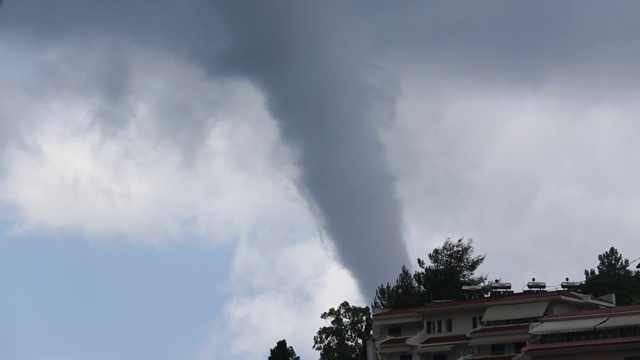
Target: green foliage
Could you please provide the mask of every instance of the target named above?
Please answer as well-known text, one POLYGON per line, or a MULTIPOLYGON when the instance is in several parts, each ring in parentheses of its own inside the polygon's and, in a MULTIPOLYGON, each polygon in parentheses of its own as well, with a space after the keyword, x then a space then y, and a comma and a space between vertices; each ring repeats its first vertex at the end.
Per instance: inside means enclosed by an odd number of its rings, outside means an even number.
MULTIPOLYGON (((612 247, 611 246, 610 250, 602 254, 598 255, 599 263, 597 267, 598 274, 619 275, 627 276, 632 275, 632 271, 629 269, 630 263, 628 259, 623 259, 621 255, 616 248, 612 247)), ((594 269, 591 269, 588 275, 585 269, 585 276, 588 278, 596 275, 594 269)))
POLYGON ((366 348, 368 340, 372 338, 372 322, 370 310, 366 307, 351 306, 348 302, 344 301, 337 309, 332 308, 328 311, 321 314, 321 318, 325 320, 329 320, 329 325, 319 329, 316 336, 314 336, 314 350, 320 351, 320 360, 365 360, 367 356, 366 348))
POLYGON ((380 285, 377 290, 371 307, 380 308, 407 308, 417 306, 426 303, 425 293, 420 288, 415 280, 415 276, 410 273, 407 267, 403 265, 401 269, 401 273, 393 286, 388 283, 385 285, 380 285))
POLYGON ((428 256, 431 265, 427 265, 422 259, 418 259, 418 265, 422 271, 416 273, 416 281, 421 288, 427 293, 430 300, 456 300, 461 298, 461 292, 462 286, 477 285, 483 284, 487 278, 485 275, 475 276, 474 274, 477 269, 484 261, 486 255, 478 256, 474 256, 474 248, 472 239, 465 240, 462 238, 454 242, 448 237, 442 247, 434 249, 428 256))
POLYGON ((287 346, 287 343, 285 339, 278 341, 276 347, 270 350, 270 355, 267 360, 300 360, 300 357, 296 355, 296 354, 292 346, 287 346))
POLYGON ((599 263, 597 269, 584 270, 585 280, 581 287, 582 292, 596 296, 600 296, 615 293, 617 305, 625 305, 633 303, 637 303, 640 298, 640 272, 629 269, 630 263, 628 259, 624 259, 617 249, 611 247, 608 251, 598 256, 599 263))
POLYGON ((474 256, 473 240, 462 238, 456 241, 447 238, 442 247, 433 249, 428 255, 429 264, 420 258, 417 260, 420 270, 411 275, 406 267, 402 267, 400 275, 393 286, 389 284, 379 286, 373 299, 372 307, 381 308, 408 308, 423 305, 428 302, 436 300, 451 300, 460 299, 462 286, 467 285, 481 285, 486 281, 487 277, 483 275, 475 276, 475 271, 483 262, 486 256, 474 256))

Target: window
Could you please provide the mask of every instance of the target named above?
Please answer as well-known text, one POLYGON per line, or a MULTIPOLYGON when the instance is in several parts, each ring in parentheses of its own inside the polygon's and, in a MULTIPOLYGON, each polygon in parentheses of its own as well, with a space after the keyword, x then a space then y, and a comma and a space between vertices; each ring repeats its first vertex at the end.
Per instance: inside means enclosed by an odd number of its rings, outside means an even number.
POLYGON ((474 329, 478 327, 478 317, 474 316, 473 318, 472 316, 472 329, 474 329))
POLYGON ((401 327, 399 326, 395 326, 393 327, 389 327, 388 330, 388 336, 391 336, 396 337, 401 336, 401 327))
POLYGON ((491 347, 491 355, 504 355, 505 353, 505 344, 492 344, 491 347))
MULTIPOLYGON (((515 342, 514 345, 514 352, 518 354, 522 352, 521 351, 526 345, 526 343, 524 342, 515 342)), ((640 360, 639 358, 638 360, 640 360)))
POLYGON ((446 322, 446 331, 448 332, 452 332, 452 319, 447 319, 446 322))
POLYGON ((446 354, 438 354, 433 356, 433 360, 447 360, 446 358, 446 354))
POLYGON ((431 334, 432 332, 432 323, 431 321, 427 321, 426 324, 426 332, 427 334, 431 334))
POLYGON ((408 354, 404 355, 400 355, 399 360, 412 360, 412 355, 408 354))
POLYGON ((437 333, 442 333, 442 322, 443 321, 439 320, 437 322, 437 333))

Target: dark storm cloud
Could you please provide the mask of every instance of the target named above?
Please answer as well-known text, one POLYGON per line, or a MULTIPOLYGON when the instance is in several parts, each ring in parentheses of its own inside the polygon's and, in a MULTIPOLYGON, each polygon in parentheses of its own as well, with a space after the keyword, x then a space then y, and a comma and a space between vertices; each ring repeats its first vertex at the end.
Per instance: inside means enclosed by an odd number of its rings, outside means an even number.
MULTIPOLYGON (((81 88, 96 86, 115 108, 127 98, 129 70, 127 46, 153 47, 159 51, 154 54, 180 56, 207 68, 212 77, 237 76, 249 78, 263 91, 269 110, 278 123, 284 139, 297 153, 301 173, 299 185, 336 243, 339 258, 358 280, 365 295, 370 293, 375 285, 396 275, 400 265, 408 263, 400 228, 402 215, 395 194, 395 181, 388 169, 375 121, 383 114, 389 117, 396 93, 369 82, 371 65, 382 66, 392 72, 403 72, 405 67, 427 67, 442 80, 473 78, 476 84, 512 82, 533 87, 550 79, 578 89, 574 98, 590 91, 619 97, 635 86, 640 70, 639 23, 636 19, 640 4, 634 1, 607 3, 591 1, 394 2, 378 1, 326 2, 279 1, 243 3, 236 1, 121 0, 105 1, 65 0, 24 0, 3 2, 0 12, 0 32, 46 47, 61 46, 72 50, 76 62, 95 61, 94 69, 75 76, 88 76, 88 81, 73 81, 74 73, 48 77, 52 84, 78 83, 81 88), (94 48, 115 49, 104 56, 83 58, 82 53, 94 48)), ((164 112, 167 116, 157 121, 167 134, 181 133, 179 145, 185 148, 201 141, 207 127, 203 119, 184 119, 189 103, 180 103, 164 112)), ((424 199, 434 202, 424 220, 453 218, 468 205, 462 198, 444 215, 436 193, 428 193, 424 199)), ((125 115, 104 116, 102 126, 108 128, 125 115)), ((488 141, 481 126, 472 136, 481 145, 488 141)), ((461 189, 447 175, 440 180, 450 188, 461 189)), ((435 110, 423 121, 436 123, 440 115, 435 110)), ((460 143, 457 154, 475 153, 460 143)), ((429 153, 430 161, 442 162, 436 153, 429 153)), ((437 135, 424 136, 438 145, 437 135)))
POLYGON ((386 2, 377 2, 366 8, 360 15, 367 19, 368 29, 374 39, 372 52, 384 56, 391 56, 424 64, 447 66, 452 75, 477 77, 488 79, 498 77, 510 80, 535 84, 551 76, 564 76, 576 81, 585 81, 574 77, 585 76, 595 81, 611 81, 612 76, 616 81, 624 81, 629 75, 638 76, 640 71, 636 61, 640 56, 640 45, 637 34, 640 27, 635 17, 640 9, 640 3, 633 1, 606 3, 591 1, 536 1, 524 2, 502 1, 466 2, 405 2, 392 8, 386 2), (600 71, 593 73, 594 67, 600 71))
POLYGON ((5 2, 0 18, 0 30, 12 32, 17 30, 40 41, 48 42, 55 41, 61 42, 70 41, 82 46, 82 41, 99 42, 109 38, 118 39, 164 48, 168 51, 182 53, 205 51, 211 50, 224 34, 211 2, 207 0, 190 0, 186 1, 166 0, 149 1, 143 0, 121 0, 99 1, 69 0, 56 1, 36 0, 21 0, 5 2))
POLYGON ((395 194, 394 180, 388 169, 384 150, 374 123, 373 103, 378 100, 375 89, 363 79, 362 72, 366 67, 365 58, 353 48, 361 45, 347 41, 356 37, 345 18, 345 8, 335 5, 312 5, 295 2, 279 2, 247 6, 234 3, 222 7, 225 18, 232 30, 234 42, 228 53, 223 54, 218 65, 225 69, 249 76, 264 92, 269 110, 278 121, 283 137, 296 152, 301 170, 299 185, 315 208, 325 227, 334 240, 339 258, 359 282, 363 294, 370 294, 380 282, 389 280, 408 259, 402 238, 400 206, 395 194))
MULTIPOLYGON (((40 50, 34 54, 32 70, 38 82, 40 99, 47 95, 60 95, 66 92, 99 97, 104 104, 95 115, 94 122, 108 134, 117 133, 129 123, 133 115, 130 100, 134 61, 141 56, 163 57, 173 59, 180 58, 201 63, 225 46, 228 39, 217 13, 209 0, 191 0, 187 1, 165 0, 152 1, 140 0, 87 1, 79 0, 45 1, 41 0, 7 1, 0 12, 0 33, 11 39, 11 43, 22 43, 40 50)), ((162 102, 162 117, 157 118, 157 135, 174 143, 184 153, 183 157, 187 163, 204 142, 211 119, 204 116, 195 116, 195 107, 182 95, 162 102)), ((166 75, 158 72, 158 77, 166 75)))
MULTIPOLYGON (((308 4, 285 2, 240 5, 235 2, 217 2, 218 13, 204 1, 123 1, 90 3, 78 0, 48 2, 31 0, 13 4, 5 15, 4 29, 22 29, 30 38, 47 43, 58 42, 66 46, 76 41, 79 46, 100 42, 122 47, 131 42, 175 52, 206 66, 214 76, 239 76, 249 78, 264 92, 269 110, 278 123, 284 139, 296 153, 300 170, 299 185, 323 225, 334 241, 338 257, 359 282, 363 294, 370 294, 379 283, 390 280, 408 259, 402 238, 400 206, 395 194, 394 178, 387 169, 385 152, 374 124, 382 104, 389 104, 389 99, 364 79, 362 72, 366 71, 366 59, 354 29, 355 23, 348 19, 350 9, 336 3, 308 4), (231 44, 227 52, 217 54, 226 44, 231 44)), ((100 62, 110 69, 89 75, 103 87, 104 97, 115 105, 126 100, 128 70, 125 62, 116 56, 116 61, 100 62), (108 74, 106 82, 100 74, 108 74)), ((187 120, 182 126, 197 128, 187 120)), ((383 109, 385 114, 393 113, 388 109, 383 109)))

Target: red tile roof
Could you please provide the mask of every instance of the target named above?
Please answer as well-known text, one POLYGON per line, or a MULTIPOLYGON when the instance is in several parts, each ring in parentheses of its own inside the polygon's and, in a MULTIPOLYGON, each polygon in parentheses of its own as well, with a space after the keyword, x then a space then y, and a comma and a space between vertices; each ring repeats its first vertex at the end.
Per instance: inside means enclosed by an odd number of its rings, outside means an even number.
POLYGON ((384 312, 377 314, 372 315, 375 317, 382 316, 393 315, 409 313, 413 313, 415 312, 415 308, 407 308, 403 309, 395 309, 384 312))
POLYGON ((393 338, 389 338, 381 342, 380 345, 392 345, 405 344, 405 341, 410 337, 391 337, 393 338))
POLYGON ((630 305, 607 308, 592 309, 573 312, 567 313, 558 314, 547 316, 544 319, 555 318, 573 317, 594 315, 610 314, 614 314, 627 312, 640 311, 640 304, 635 305, 630 305))
POLYGON ((492 297, 488 297, 477 299, 453 301, 445 301, 430 303, 422 306, 404 309, 395 309, 373 315, 374 317, 378 317, 416 312, 418 310, 435 308, 450 307, 463 305, 467 305, 487 303, 501 302, 513 300, 539 298, 559 296, 572 297, 570 298, 580 299, 580 297, 568 291, 552 291, 550 292, 546 292, 523 294, 523 293, 505 296, 492 297))
POLYGON ((478 328, 470 332, 470 334, 476 335, 475 334, 506 331, 523 330, 528 330, 529 328, 529 324, 518 324, 516 325, 497 326, 489 327, 484 327, 478 328))
POLYGON ((524 354, 540 351, 557 350, 576 348, 592 348, 601 346, 603 347, 620 345, 639 344, 640 346, 640 338, 636 337, 626 338, 600 340, 596 340, 577 342, 571 342, 540 345, 530 345, 524 348, 524 354))
POLYGON ((431 344, 444 343, 455 342, 468 341, 471 339, 470 338, 463 334, 459 335, 450 335, 446 336, 430 337, 423 341, 421 344, 431 344))

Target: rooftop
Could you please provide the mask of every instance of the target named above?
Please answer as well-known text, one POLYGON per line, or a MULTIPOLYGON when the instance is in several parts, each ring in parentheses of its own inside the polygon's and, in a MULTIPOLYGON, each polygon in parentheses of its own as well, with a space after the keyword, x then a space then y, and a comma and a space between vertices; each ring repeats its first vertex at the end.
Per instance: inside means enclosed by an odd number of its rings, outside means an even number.
POLYGON ((409 337, 407 336, 405 337, 392 337, 385 340, 380 343, 380 345, 394 345, 405 344, 405 342, 409 337))
POLYGON ((528 354, 539 351, 558 350, 580 349, 601 347, 602 346, 622 346, 634 344, 640 344, 640 338, 636 337, 630 337, 632 338, 609 339, 578 342, 571 342, 551 344, 535 345, 529 345, 524 348, 524 354, 528 354))
POLYGON ((592 309, 560 314, 553 315, 547 316, 543 319, 571 318, 580 317, 588 317, 592 315, 609 315, 620 314, 630 312, 640 312, 640 303, 635 305, 630 305, 607 308, 592 309))
POLYGON ((422 310, 461 306, 467 306, 476 304, 497 303, 540 298, 555 297, 568 297, 576 299, 581 299, 580 295, 566 291, 551 291, 549 292, 527 293, 520 293, 511 295, 492 297, 485 297, 477 299, 450 301, 443 301, 431 303, 422 306, 404 309, 395 309, 375 314, 374 317, 380 317, 418 312, 422 310))
POLYGON ((450 335, 444 336, 430 337, 423 341, 421 344, 425 345, 430 344, 437 344, 446 343, 459 342, 468 341, 471 339, 470 338, 463 334, 459 334, 461 335, 450 335))
POLYGON ((499 326, 486 327, 476 328, 469 333, 473 335, 478 334, 489 333, 507 331, 524 330, 528 330, 529 328, 529 324, 517 324, 513 325, 499 326))

